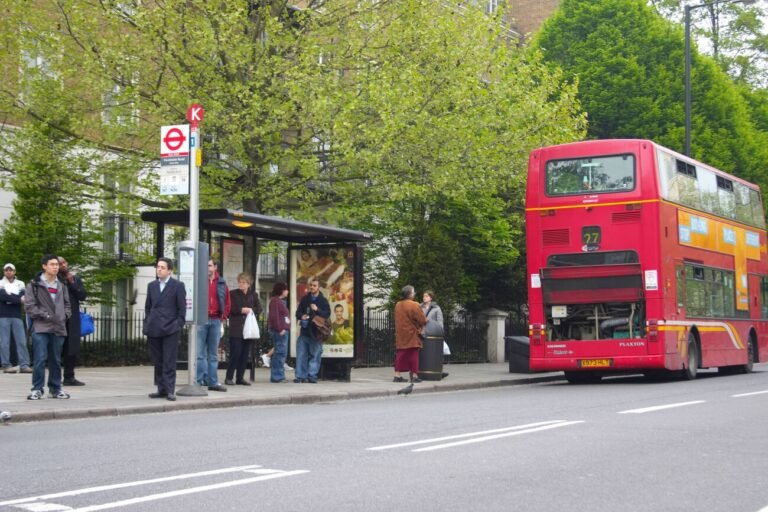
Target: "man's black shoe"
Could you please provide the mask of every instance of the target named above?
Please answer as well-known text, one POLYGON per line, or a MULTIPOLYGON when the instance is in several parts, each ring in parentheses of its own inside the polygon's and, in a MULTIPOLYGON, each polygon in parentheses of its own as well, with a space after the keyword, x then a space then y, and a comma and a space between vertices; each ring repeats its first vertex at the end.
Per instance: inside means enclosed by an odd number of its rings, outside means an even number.
POLYGON ((63 380, 63 385, 66 386, 85 386, 85 383, 76 379, 77 378, 68 378, 63 380))
POLYGON ((149 398, 154 399, 165 398, 169 395, 167 393, 153 392, 154 393, 149 393, 149 398))
POLYGON ((176 395, 174 394, 168 394, 166 397, 167 400, 170 401, 176 401, 176 395))
POLYGON ((306 383, 309 381, 306 379, 302 379, 296 378, 292 380, 294 381, 292 382, 297 383, 306 383))

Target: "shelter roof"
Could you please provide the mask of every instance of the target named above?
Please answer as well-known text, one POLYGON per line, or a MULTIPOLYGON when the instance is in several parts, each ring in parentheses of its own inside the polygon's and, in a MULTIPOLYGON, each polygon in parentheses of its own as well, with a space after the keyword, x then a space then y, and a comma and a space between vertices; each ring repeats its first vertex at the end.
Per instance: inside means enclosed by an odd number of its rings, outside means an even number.
MULTIPOLYGON (((208 209, 199 211, 200 228, 224 233, 239 234, 264 239, 283 241, 299 244, 322 243, 367 242, 372 241, 372 235, 366 232, 344 229, 325 225, 315 224, 259 214, 227 209, 208 209)), ((142 213, 142 220, 153 223, 189 227, 189 210, 176 210, 174 211, 155 211, 142 213)))

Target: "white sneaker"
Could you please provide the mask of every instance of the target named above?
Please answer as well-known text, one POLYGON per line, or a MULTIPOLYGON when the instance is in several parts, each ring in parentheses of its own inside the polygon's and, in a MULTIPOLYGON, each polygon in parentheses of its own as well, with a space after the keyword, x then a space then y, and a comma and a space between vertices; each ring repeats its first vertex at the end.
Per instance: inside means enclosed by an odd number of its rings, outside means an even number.
POLYGON ((289 370, 293 371, 293 368, 287 364, 284 364, 284 370, 288 371, 289 370))
POLYGON ((263 365, 263 367, 268 368, 270 367, 270 362, 271 358, 266 354, 263 354, 261 357, 263 365))

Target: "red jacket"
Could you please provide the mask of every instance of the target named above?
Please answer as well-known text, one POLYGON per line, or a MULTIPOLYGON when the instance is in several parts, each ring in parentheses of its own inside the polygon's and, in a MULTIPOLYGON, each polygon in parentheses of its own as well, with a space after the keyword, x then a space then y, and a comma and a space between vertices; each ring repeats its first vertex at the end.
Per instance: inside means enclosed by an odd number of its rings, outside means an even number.
POLYGON ((231 305, 230 298, 230 294, 225 280, 216 272, 213 278, 209 279, 208 298, 208 317, 212 319, 226 320, 229 316, 231 305))

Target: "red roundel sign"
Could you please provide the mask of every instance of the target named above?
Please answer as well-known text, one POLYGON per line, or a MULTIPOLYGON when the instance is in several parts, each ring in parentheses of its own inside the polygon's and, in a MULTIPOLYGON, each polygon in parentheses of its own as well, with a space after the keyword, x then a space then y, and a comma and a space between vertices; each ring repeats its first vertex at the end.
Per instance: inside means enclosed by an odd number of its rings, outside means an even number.
POLYGON ((174 126, 165 126, 161 127, 161 157, 182 156, 187 156, 189 153, 190 142, 189 131, 189 125, 178 125, 174 126))
POLYGON ((187 113, 187 120, 194 126, 202 122, 204 115, 204 111, 203 107, 199 104, 193 104, 188 107, 187 113))

